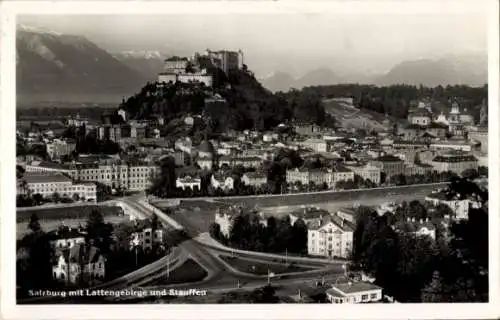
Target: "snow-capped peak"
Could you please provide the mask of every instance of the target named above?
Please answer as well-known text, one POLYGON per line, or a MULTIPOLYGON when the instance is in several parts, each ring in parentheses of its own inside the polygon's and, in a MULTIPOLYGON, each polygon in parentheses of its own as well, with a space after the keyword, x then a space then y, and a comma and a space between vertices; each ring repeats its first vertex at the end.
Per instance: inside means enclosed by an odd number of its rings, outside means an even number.
POLYGON ((18 24, 17 26, 18 30, 26 31, 28 32, 46 34, 56 36, 61 36, 62 34, 57 32, 45 29, 38 27, 31 26, 22 24, 18 24))
POLYGON ((127 50, 129 51, 124 51, 117 54, 126 57, 135 58, 156 59, 160 59, 164 57, 164 56, 165 55, 158 51, 153 51, 141 50, 135 51, 137 50, 127 50))

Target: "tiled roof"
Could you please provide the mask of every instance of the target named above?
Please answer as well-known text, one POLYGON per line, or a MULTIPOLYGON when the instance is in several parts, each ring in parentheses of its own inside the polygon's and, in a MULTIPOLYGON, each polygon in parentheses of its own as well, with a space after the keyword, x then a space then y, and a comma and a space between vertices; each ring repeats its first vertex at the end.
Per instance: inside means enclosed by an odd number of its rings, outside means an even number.
POLYGON ((391 155, 383 155, 385 156, 381 156, 375 159, 375 161, 388 162, 403 162, 403 160, 395 156, 391 155))
POLYGON ((330 214, 327 210, 310 207, 311 208, 306 208, 297 210, 291 213, 291 215, 293 215, 299 218, 301 218, 305 220, 308 220, 322 217, 329 216, 330 214))
POLYGON ((471 162, 471 161, 475 162, 479 161, 472 155, 455 155, 449 156, 451 155, 445 155, 447 156, 439 155, 441 156, 437 156, 431 161, 438 162, 447 162, 451 163, 462 162, 471 162))
POLYGON ((22 178, 29 184, 30 183, 47 183, 66 182, 71 182, 71 179, 63 175, 59 174, 35 174, 31 173, 26 175, 22 178))
POLYGON ((68 227, 66 228, 62 228, 58 230, 52 231, 47 234, 49 240, 67 239, 71 239, 83 237, 85 236, 85 233, 77 229, 68 227))

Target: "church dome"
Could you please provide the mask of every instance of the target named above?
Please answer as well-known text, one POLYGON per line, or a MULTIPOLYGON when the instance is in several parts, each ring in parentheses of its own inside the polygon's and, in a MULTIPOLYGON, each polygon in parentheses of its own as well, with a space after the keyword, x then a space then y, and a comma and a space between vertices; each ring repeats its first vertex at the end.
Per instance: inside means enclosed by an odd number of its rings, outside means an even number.
POLYGON ((203 141, 202 141, 198 148, 199 152, 205 154, 209 154, 213 155, 215 152, 214 146, 209 141, 205 140, 203 141))

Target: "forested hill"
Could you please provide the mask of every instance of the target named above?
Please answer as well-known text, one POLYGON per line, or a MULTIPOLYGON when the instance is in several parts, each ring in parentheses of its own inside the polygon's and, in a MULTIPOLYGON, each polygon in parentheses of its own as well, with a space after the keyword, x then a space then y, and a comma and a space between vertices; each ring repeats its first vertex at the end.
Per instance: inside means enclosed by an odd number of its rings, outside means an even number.
MULTIPOLYGON (((461 107, 466 108, 478 119, 481 102, 488 97, 488 86, 478 87, 472 87, 464 85, 429 87, 409 85, 400 84, 402 85, 381 86, 354 84, 338 84, 340 85, 318 86, 307 87, 301 90, 301 94, 314 95, 326 98, 351 97, 354 99, 354 105, 360 108, 369 110, 384 114, 388 114, 397 118, 406 118, 410 106, 410 102, 426 98, 432 99, 434 111, 439 112, 448 108, 450 99, 455 98, 459 98, 461 107)), ((285 97, 298 94, 292 91, 287 93, 282 93, 285 97)))
POLYGON ((246 69, 230 72, 227 76, 217 70, 213 70, 216 74, 214 88, 208 88, 201 84, 188 84, 182 83, 168 84, 163 88, 159 88, 157 83, 147 83, 138 93, 122 102, 119 108, 126 110, 131 119, 146 119, 152 116, 163 115, 166 123, 181 118, 187 115, 202 115, 203 123, 213 132, 222 132, 232 129, 239 130, 250 129, 265 130, 274 128, 281 123, 294 118, 311 121, 321 124, 324 120, 324 110, 319 97, 313 97, 301 99, 286 99, 267 90, 258 82, 252 73, 246 69), (217 94, 226 100, 226 103, 205 103, 206 99, 212 98, 217 94))

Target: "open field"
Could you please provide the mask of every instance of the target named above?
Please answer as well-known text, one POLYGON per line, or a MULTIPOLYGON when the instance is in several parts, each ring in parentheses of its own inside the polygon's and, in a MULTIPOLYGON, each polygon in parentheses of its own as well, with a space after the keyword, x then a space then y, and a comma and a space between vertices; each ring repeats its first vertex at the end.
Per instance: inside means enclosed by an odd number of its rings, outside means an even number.
POLYGON ((299 272, 314 270, 310 268, 300 267, 295 265, 274 263, 265 263, 249 260, 237 258, 234 258, 230 256, 220 255, 219 257, 228 264, 237 270, 245 273, 249 273, 259 275, 266 275, 270 272, 277 274, 299 272))

